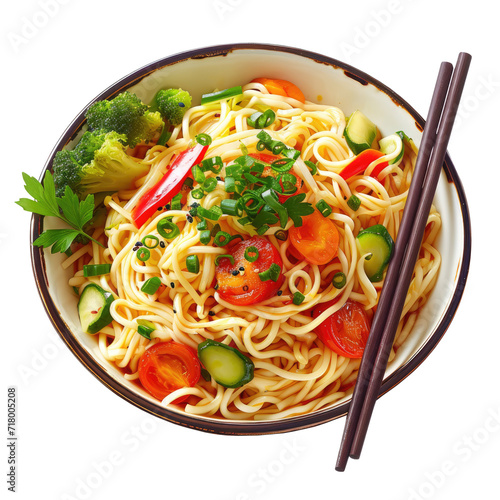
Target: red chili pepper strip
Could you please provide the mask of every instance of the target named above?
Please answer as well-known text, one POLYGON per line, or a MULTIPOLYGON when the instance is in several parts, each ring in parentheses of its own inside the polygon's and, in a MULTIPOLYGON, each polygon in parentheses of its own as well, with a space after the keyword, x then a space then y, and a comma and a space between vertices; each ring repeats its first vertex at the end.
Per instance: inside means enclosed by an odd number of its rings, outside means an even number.
MULTIPOLYGON (((363 151, 359 154, 340 172, 340 176, 347 181, 351 177, 365 171, 366 169, 371 163, 384 155, 380 150, 368 149, 363 151)), ((383 169, 388 166, 388 162, 381 162, 371 172, 370 176, 376 178, 383 169)))
POLYGON ((138 205, 133 210, 132 215, 135 225, 139 228, 150 218, 157 209, 170 201, 175 195, 179 193, 186 178, 190 175, 192 167, 202 161, 209 147, 196 144, 194 147, 184 150, 177 156, 164 176, 148 191, 143 196, 139 201, 138 205))

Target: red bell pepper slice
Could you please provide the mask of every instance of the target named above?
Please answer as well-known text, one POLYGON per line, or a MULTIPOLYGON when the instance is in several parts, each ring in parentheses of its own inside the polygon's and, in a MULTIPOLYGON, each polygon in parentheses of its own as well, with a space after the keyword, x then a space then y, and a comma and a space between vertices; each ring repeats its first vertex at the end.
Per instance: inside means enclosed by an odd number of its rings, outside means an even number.
POLYGON ((209 146, 196 145, 183 151, 177 156, 164 176, 149 190, 144 194, 132 212, 132 217, 135 225, 139 228, 150 218, 157 209, 170 201, 175 195, 179 193, 186 178, 190 175, 192 167, 201 162, 209 146))
MULTIPOLYGON (((370 149, 366 149, 356 156, 340 173, 340 176, 347 181, 349 178, 362 172, 374 161, 385 155, 381 151, 370 149)), ((388 162, 381 162, 371 172, 370 176, 377 178, 379 174, 384 168, 388 166, 388 162)))

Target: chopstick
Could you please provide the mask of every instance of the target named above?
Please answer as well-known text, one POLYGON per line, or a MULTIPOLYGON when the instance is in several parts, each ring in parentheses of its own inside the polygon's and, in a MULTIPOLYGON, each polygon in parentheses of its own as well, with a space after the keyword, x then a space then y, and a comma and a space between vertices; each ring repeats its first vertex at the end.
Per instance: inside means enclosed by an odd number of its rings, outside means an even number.
POLYGON ((366 346, 364 352, 346 421, 336 466, 336 471, 344 471, 349 457, 359 458, 375 403, 380 391, 385 371, 419 251, 452 129, 471 59, 471 55, 461 52, 450 83, 453 67, 448 61, 441 64, 428 115, 403 216, 395 244, 394 253, 389 265, 366 346))

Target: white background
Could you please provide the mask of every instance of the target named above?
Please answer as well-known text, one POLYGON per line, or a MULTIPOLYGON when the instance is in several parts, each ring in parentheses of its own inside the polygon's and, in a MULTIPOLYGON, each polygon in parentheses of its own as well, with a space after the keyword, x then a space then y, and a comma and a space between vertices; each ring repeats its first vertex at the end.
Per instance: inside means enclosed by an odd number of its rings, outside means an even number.
MULTIPOLYGON (((450 1, 421 0, 291 1, 247 0, 120 1, 46 0, 31 0, 4 2, 1 23, 2 76, 1 117, 1 211, 0 234, 3 401, 1 436, 6 436, 6 387, 13 385, 18 389, 18 499, 52 499, 171 498, 215 500, 333 498, 397 500, 499 498, 500 429, 498 283, 497 210, 499 175, 499 106, 500 84, 498 19, 491 10, 492 2, 477 0, 467 5, 450 1), (345 419, 291 434, 257 437, 227 437, 202 433, 157 420, 114 395, 87 371, 57 337, 39 299, 33 279, 28 248, 30 216, 13 203, 23 195, 22 170, 38 178, 52 148, 67 125, 96 94, 133 70, 167 55, 203 46, 235 42, 279 43, 315 51, 348 62, 387 84, 425 116, 440 62, 446 59, 454 63, 460 50, 473 54, 472 64, 449 151, 465 187, 472 218, 473 254, 468 282, 461 305, 444 339, 420 368, 378 402, 361 459, 349 462, 345 473, 333 471, 345 419)), ((1 444, 2 491, 7 492, 7 446, 1 444)))

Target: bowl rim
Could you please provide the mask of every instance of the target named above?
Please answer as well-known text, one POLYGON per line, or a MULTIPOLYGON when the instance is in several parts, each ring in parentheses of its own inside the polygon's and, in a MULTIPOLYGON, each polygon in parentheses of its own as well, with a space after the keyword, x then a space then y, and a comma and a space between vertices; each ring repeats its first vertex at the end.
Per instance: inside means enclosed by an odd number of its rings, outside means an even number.
MULTIPOLYGON (((347 413, 350 400, 336 407, 317 411, 312 413, 279 420, 263 421, 241 421, 207 418, 175 411, 159 406, 121 384, 97 362, 71 332, 61 316, 49 292, 43 249, 31 244, 43 231, 43 217, 34 213, 31 218, 30 239, 32 267, 38 291, 46 312, 60 337, 81 363, 101 382, 117 395, 144 411, 175 424, 207 432, 230 435, 255 435, 288 432, 311 427, 342 417, 347 413)), ((386 94, 413 117, 417 126, 423 129, 425 122, 418 112, 396 93, 378 80, 350 65, 333 58, 315 52, 288 46, 257 43, 239 43, 203 47, 174 54, 154 61, 128 74, 101 92, 79 113, 62 134, 49 156, 40 176, 40 182, 52 163, 55 154, 74 138, 85 121, 85 113, 89 106, 99 100, 105 99, 132 86, 156 70, 185 60, 221 56, 240 50, 265 50, 296 55, 343 70, 346 75, 364 85, 371 84, 386 94)), ((463 294, 470 265, 471 249, 471 224, 468 205, 463 187, 455 167, 447 153, 443 166, 448 182, 454 184, 460 205, 464 234, 464 245, 453 293, 451 300, 434 332, 412 357, 384 380, 378 398, 397 385, 416 369, 426 359, 442 338, 455 314, 463 294)))

